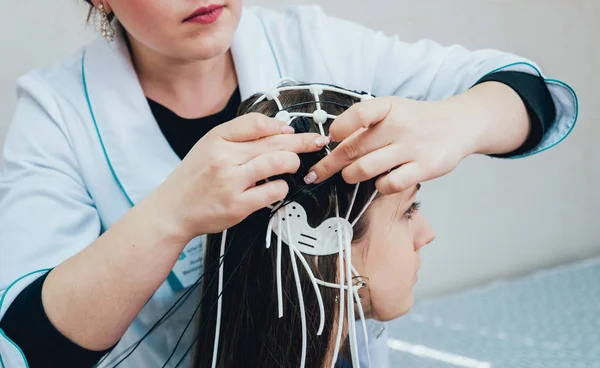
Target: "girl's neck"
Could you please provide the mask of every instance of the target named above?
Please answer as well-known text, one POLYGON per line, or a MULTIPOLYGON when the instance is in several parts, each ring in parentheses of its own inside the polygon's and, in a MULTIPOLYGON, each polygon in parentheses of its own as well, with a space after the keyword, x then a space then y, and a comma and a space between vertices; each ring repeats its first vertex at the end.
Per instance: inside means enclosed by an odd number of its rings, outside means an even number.
POLYGON ((164 105, 180 116, 186 118, 197 118, 207 116, 221 111, 226 105, 237 86, 237 78, 233 61, 230 50, 214 58, 205 60, 184 60, 162 55, 136 41, 133 37, 128 36, 129 45, 134 65, 145 96, 164 105))

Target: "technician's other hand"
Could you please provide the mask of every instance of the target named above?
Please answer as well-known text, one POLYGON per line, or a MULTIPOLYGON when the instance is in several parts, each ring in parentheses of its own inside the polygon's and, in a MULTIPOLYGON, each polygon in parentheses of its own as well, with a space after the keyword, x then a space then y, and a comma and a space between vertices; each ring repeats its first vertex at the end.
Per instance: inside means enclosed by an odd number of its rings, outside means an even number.
POLYGON ((463 158, 475 151, 477 136, 482 133, 475 125, 469 126, 469 122, 461 121, 458 115, 453 113, 452 106, 444 101, 428 102, 411 100, 399 97, 384 97, 365 101, 352 106, 333 122, 330 129, 330 138, 341 143, 332 153, 315 165, 305 179, 306 183, 318 183, 330 177, 341 170, 344 180, 351 184, 365 181, 378 176, 376 186, 381 193, 390 194, 404 190, 418 183, 444 175, 453 170, 463 158))

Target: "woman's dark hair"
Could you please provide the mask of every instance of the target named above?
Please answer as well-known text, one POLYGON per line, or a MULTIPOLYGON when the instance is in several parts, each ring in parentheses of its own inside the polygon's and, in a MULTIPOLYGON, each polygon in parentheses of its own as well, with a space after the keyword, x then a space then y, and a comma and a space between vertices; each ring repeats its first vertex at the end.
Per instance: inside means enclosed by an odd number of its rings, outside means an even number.
MULTIPOLYGON (((274 233, 270 249, 265 248, 266 229, 271 215, 271 209, 263 209, 254 213, 239 224, 228 230, 225 249, 222 303, 222 313, 219 344, 218 367, 299 367, 301 359, 301 325, 299 305, 289 252, 284 244, 282 254, 283 318, 278 318, 276 283, 276 237, 274 233)), ((286 200, 298 202, 307 212, 309 226, 316 227, 327 218, 336 216, 336 202, 342 217, 346 214, 355 186, 345 183, 339 174, 320 185, 305 185, 303 178, 309 168, 325 156, 325 149, 320 152, 300 155, 301 166, 296 174, 280 176, 289 184, 289 193, 286 200)), ((321 287, 325 311, 325 327, 321 336, 317 336, 320 315, 314 290, 307 273, 303 267, 299 267, 307 324, 307 348, 306 367, 322 367, 326 363, 329 348, 335 340, 337 329, 337 312, 339 308, 335 300, 340 290, 325 287, 321 287)), ((216 315, 218 267, 207 267, 219 262, 221 234, 208 235, 204 261, 206 273, 203 282, 204 297, 200 302, 200 313, 195 363, 195 367, 209 367, 212 361, 216 315)), ((313 95, 307 90, 281 91, 279 98, 284 107, 293 106, 288 112, 312 112, 316 109, 313 95)), ((316 257, 305 255, 305 259, 310 264, 315 277, 328 282, 337 282, 338 255, 316 257)), ((331 114, 338 115, 358 100, 340 93, 325 91, 321 96, 322 108, 331 114)), ((253 106, 259 95, 255 95, 242 103, 238 114, 257 112, 273 117, 278 111, 275 102, 266 100, 253 106)), ((374 179, 360 185, 350 220, 356 218, 375 190, 374 179)), ((318 127, 311 118, 297 118, 292 124, 298 133, 307 131, 318 132, 318 127)), ((354 242, 366 234, 368 217, 366 213, 354 227, 354 242)), ((324 126, 327 135, 331 119, 324 126)))

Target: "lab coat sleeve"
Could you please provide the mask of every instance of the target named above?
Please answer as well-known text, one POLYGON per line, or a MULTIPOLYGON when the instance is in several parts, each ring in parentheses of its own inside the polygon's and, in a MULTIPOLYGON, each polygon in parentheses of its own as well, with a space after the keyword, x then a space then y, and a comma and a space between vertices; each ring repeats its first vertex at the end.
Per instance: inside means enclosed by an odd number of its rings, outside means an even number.
MULTIPOLYGON (((402 41, 398 35, 391 36, 367 28, 352 22, 326 15, 319 6, 297 6, 289 9, 281 19, 279 29, 274 31, 284 35, 293 35, 292 29, 296 30, 297 36, 289 36, 275 48, 284 58, 290 59, 293 51, 302 55, 303 69, 309 69, 307 76, 322 75, 319 71, 325 71, 331 78, 329 82, 336 83, 343 87, 370 92, 377 96, 399 96, 420 100, 440 100, 464 92, 489 73, 500 71, 518 71, 543 76, 538 66, 531 61, 513 54, 490 49, 472 51, 458 45, 444 46, 427 39, 412 43, 402 41)), ((557 117, 551 129, 545 132, 544 138, 535 149, 521 156, 525 156, 548 149, 563 140, 572 130, 576 122, 578 113, 578 103, 576 95, 572 88, 559 80, 545 78, 556 107, 557 117)), ((276 44, 280 38, 274 33, 271 37, 276 44)))
MULTIPOLYGON (((19 81, 17 107, 5 143, 3 153, 3 171, 0 177, 0 273, 0 319, 4 316, 9 306, 19 293, 35 279, 92 243, 100 234, 100 220, 80 174, 76 158, 70 146, 69 133, 62 121, 61 114, 50 89, 34 74, 28 74, 19 81)), ((26 360, 19 348, 0 329, 0 361, 7 367, 27 367, 26 360)))
POLYGON ((398 37, 389 37, 377 32, 370 36, 379 40, 379 50, 373 77, 373 90, 375 94, 402 96, 422 100, 440 100, 463 92, 476 84, 478 80, 491 73, 501 71, 518 71, 544 77, 556 108, 556 118, 550 129, 546 131, 541 141, 534 149, 512 158, 525 157, 548 149, 564 140, 574 127, 578 114, 578 104, 577 97, 573 89, 562 81, 545 78, 537 65, 530 61, 514 55, 494 50, 483 50, 471 51, 457 45, 444 47, 434 42, 425 40, 410 44, 400 41, 398 37))

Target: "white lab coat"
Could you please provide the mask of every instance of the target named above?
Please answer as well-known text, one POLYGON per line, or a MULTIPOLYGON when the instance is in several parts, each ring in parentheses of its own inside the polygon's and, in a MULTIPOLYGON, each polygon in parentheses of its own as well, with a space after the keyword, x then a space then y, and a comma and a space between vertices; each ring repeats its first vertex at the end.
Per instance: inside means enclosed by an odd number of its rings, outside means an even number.
MULTIPOLYGON (((100 37, 74 56, 51 67, 35 70, 22 77, 18 83, 18 103, 4 148, 4 170, 0 182, 0 319, 20 291, 46 270, 55 266, 86 247, 137 203, 163 182, 180 161, 163 136, 150 110, 131 63, 128 51, 121 37, 111 44, 100 37)), ((360 91, 369 91, 378 96, 395 95, 424 100, 443 99, 466 90, 486 74, 500 69, 517 70, 538 74, 539 70, 532 62, 511 54, 490 50, 471 52, 460 46, 443 47, 428 40, 410 44, 346 21, 327 16, 317 6, 300 6, 277 12, 257 7, 245 8, 231 47, 242 98, 274 88, 282 76, 302 81, 331 83, 360 91)), ((184 306, 147 339, 121 367, 161 367, 173 347, 194 307, 193 295, 184 306)), ((577 113, 577 100, 571 88, 559 81, 547 80, 557 108, 557 122, 533 153, 547 149, 565 138, 575 124, 577 113)), ((137 340, 183 292, 175 292, 166 281, 147 304, 125 335, 112 357, 137 340)), ((0 367, 27 367, 26 360, 18 347, 0 331, 0 367)), ((371 342, 373 367, 385 367, 385 337, 371 342)), ((177 361, 194 336, 188 331, 173 362, 177 361)))

